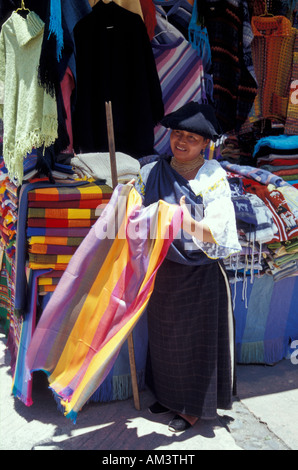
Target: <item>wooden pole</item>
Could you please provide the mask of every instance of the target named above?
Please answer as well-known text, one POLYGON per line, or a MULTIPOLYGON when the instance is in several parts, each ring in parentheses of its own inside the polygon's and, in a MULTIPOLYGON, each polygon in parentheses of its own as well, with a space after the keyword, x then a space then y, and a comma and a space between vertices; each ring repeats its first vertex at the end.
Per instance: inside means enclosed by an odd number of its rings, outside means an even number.
MULTIPOLYGON (((111 171, 113 189, 117 186, 118 182, 117 169, 116 156, 115 147, 114 128, 113 124, 112 103, 110 102, 105 102, 106 110, 106 116, 107 124, 108 140, 110 157, 111 171)), ((132 386, 134 403, 136 409, 140 411, 140 402, 138 386, 136 368, 135 358, 133 336, 131 332, 127 339, 128 345, 129 358, 131 375, 132 386)))

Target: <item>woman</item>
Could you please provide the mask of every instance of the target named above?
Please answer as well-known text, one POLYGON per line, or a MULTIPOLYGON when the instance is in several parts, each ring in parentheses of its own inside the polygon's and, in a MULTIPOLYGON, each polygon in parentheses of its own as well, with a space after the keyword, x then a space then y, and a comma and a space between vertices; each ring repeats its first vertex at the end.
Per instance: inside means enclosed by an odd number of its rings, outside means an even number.
POLYGON ((158 271, 153 292, 147 310, 151 377, 150 385, 158 401, 148 409, 155 414, 172 411, 176 414, 168 428, 174 432, 184 431, 200 419, 215 419, 218 408, 227 409, 231 407, 234 378, 234 344, 233 321, 228 280, 221 259, 240 251, 236 228, 234 209, 225 172, 217 161, 205 161, 203 154, 211 139, 217 140, 221 133, 212 106, 191 102, 162 119, 162 124, 172 130, 170 139, 173 157, 161 157, 155 162, 145 165, 141 170, 135 187, 143 197, 145 207, 161 199, 171 203, 182 203, 184 215, 183 228, 172 244, 165 260, 158 271), (194 233, 190 236, 192 225, 188 208, 196 221, 194 233))

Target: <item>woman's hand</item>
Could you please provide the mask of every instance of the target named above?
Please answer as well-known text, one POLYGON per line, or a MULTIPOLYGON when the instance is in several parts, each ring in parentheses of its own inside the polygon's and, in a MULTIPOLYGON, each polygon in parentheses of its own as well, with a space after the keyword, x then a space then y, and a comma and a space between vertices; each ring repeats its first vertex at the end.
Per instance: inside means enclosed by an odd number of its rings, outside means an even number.
POLYGON ((134 186, 136 179, 131 179, 127 184, 134 186))
POLYGON ((203 221, 196 221, 191 215, 187 207, 185 200, 185 196, 182 196, 180 200, 180 205, 182 209, 183 213, 183 217, 182 228, 184 230, 192 236, 201 241, 211 243, 216 243, 213 237, 209 228, 203 221))
POLYGON ((183 223, 182 227, 187 233, 194 234, 194 233, 196 229, 196 223, 195 219, 193 219, 187 207, 185 199, 185 196, 182 196, 180 200, 180 205, 182 209, 183 215, 183 223))

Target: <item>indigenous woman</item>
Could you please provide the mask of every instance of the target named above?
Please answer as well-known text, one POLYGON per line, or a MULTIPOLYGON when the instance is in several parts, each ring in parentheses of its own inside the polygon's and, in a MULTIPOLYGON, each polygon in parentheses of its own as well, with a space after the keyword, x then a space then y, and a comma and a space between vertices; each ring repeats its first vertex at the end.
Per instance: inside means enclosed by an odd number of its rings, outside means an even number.
POLYGON ((192 102, 165 117, 161 123, 172 130, 170 139, 173 156, 164 156, 142 167, 135 186, 143 198, 143 204, 147 206, 159 200, 183 205, 184 223, 180 232, 172 244, 166 257, 157 274, 154 289, 147 308, 150 364, 150 386, 158 401, 148 409, 153 413, 175 412, 169 425, 169 429, 174 432, 184 431, 200 419, 215 419, 217 414, 217 408, 227 409, 231 407, 234 383, 234 337, 233 316, 228 278, 221 260, 240 251, 236 227, 235 215, 225 171, 216 160, 204 160, 203 154, 211 139, 216 141, 221 133, 212 106, 192 102), (191 236, 191 222, 195 218, 195 231, 191 236))

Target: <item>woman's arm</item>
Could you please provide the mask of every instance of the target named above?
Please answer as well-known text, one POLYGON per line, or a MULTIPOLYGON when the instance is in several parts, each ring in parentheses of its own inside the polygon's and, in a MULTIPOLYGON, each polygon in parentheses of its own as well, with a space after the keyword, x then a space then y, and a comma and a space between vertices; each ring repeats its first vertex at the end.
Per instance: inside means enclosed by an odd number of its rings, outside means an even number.
POLYGON ((182 228, 189 234, 193 236, 199 240, 206 243, 216 243, 214 239, 208 226, 204 222, 204 220, 196 221, 191 215, 189 211, 185 202, 185 195, 180 200, 180 205, 182 209, 183 213, 183 222, 182 228))

